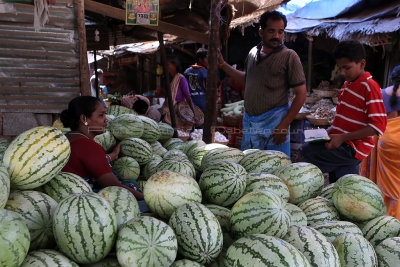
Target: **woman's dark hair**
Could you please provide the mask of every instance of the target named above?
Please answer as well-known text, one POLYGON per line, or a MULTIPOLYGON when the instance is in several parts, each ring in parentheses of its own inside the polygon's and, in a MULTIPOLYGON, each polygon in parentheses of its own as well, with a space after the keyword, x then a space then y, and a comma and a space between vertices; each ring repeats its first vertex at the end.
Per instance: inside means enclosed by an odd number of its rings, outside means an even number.
POLYGON ((196 62, 198 63, 199 60, 207 57, 208 50, 204 48, 199 48, 196 52, 196 62))
POLYGON ((65 127, 69 127, 73 131, 78 129, 79 125, 80 117, 82 114, 89 118, 90 118, 92 114, 95 110, 97 104, 101 103, 97 98, 90 96, 80 96, 71 100, 69 104, 67 109, 61 112, 60 119, 64 126, 65 127))
POLYGON ((391 106, 395 106, 397 103, 397 91, 400 85, 400 65, 397 65, 392 71, 390 75, 390 78, 393 82, 393 92, 391 97, 390 98, 390 104, 391 106))
POLYGON ((366 59, 366 53, 364 47, 360 42, 353 40, 349 40, 347 41, 343 41, 341 42, 337 45, 336 46, 333 51, 333 55, 335 59, 346 58, 350 61, 358 63, 359 62, 363 59, 366 59))
POLYGON ((286 28, 287 24, 287 20, 285 15, 284 15, 278 11, 274 10, 275 11, 267 11, 261 15, 259 22, 261 29, 265 30, 264 29, 266 28, 267 22, 269 19, 277 21, 278 20, 282 20, 284 23, 284 28, 286 28))
POLYGON ((177 74, 178 73, 181 73, 182 70, 180 62, 178 58, 174 57, 171 57, 166 60, 169 61, 171 64, 175 65, 176 69, 177 74))

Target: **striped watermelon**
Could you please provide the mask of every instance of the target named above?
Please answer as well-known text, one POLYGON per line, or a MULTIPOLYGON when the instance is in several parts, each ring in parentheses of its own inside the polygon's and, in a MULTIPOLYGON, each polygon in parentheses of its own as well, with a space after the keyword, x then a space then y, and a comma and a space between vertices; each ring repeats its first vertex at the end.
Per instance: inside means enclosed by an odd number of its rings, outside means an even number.
POLYGON ((188 160, 188 158, 186 154, 183 151, 175 149, 173 149, 168 151, 163 155, 163 159, 165 160, 169 159, 184 160, 188 160))
POLYGON ((117 222, 117 228, 119 229, 128 221, 133 218, 139 217, 140 213, 139 206, 137 201, 133 194, 128 190, 124 188, 116 186, 110 186, 99 190, 98 194, 102 197, 109 203, 113 210, 115 214, 117 222))
POLYGON ((172 267, 203 267, 205 266, 201 264, 187 259, 182 259, 184 260, 179 260, 174 262, 171 266, 172 267))
POLYGON ((52 248, 55 244, 52 230, 52 217, 57 205, 57 202, 47 195, 41 192, 26 190, 28 191, 15 191, 11 193, 7 202, 5 209, 11 210, 20 214, 25 222, 29 230, 31 239, 30 246, 30 250, 45 248, 52 248))
POLYGON ((305 226, 292 225, 289 229, 287 233, 283 238, 284 240, 292 245, 302 253, 308 260, 311 265, 315 267, 341 267, 340 262, 338 254, 334 247, 326 238, 326 237, 311 227, 305 226))
POLYGON ((237 163, 241 160, 244 156, 243 152, 238 149, 229 147, 227 148, 219 148, 213 149, 204 154, 201 164, 201 170, 203 171, 207 169, 209 167, 215 164, 218 164, 224 161, 227 161, 237 163))
POLYGON ((110 121, 108 128, 111 133, 119 140, 123 140, 127 138, 139 138, 143 135, 144 131, 144 124, 142 120, 137 116, 132 114, 124 114, 117 116, 114 120, 110 121))
POLYGON ((42 187, 43 192, 53 198, 56 202, 60 202, 63 199, 73 194, 78 193, 93 192, 90 186, 84 179, 77 175, 72 173, 64 172, 59 172, 54 178, 44 185, 42 187))
POLYGON ((333 201, 332 198, 333 189, 335 185, 335 183, 332 183, 328 185, 323 188, 319 196, 322 197, 323 197, 329 200, 329 201, 333 201))
POLYGON ((165 143, 164 141, 163 145, 167 150, 175 149, 173 148, 180 144, 183 144, 183 140, 182 140, 179 138, 172 138, 168 139, 165 143))
POLYGON ((117 232, 117 221, 113 210, 106 200, 95 193, 83 193, 69 196, 61 201, 54 212, 53 221, 53 231, 59 249, 70 258, 79 264, 84 263, 94 263, 106 257, 112 248, 114 243, 117 232))
POLYGON ((400 221, 394 217, 388 216, 380 216, 374 219, 373 219, 366 224, 362 229, 365 238, 375 247, 381 242, 387 238, 396 237, 400 236, 400 221))
POLYGON ((332 242, 339 236, 346 233, 358 235, 363 236, 363 234, 361 230, 354 224, 350 222, 344 221, 330 221, 328 222, 321 222, 316 224, 312 224, 311 227, 312 227, 321 233, 327 238, 329 242, 332 242))
POLYGON ((189 151, 187 155, 189 159, 192 163, 197 171, 201 169, 201 163, 204 156, 207 152, 213 149, 218 148, 227 148, 227 146, 225 145, 214 143, 194 148, 189 151))
POLYGON ((216 217, 220 225, 223 232, 229 232, 231 231, 230 214, 230 210, 224 207, 212 204, 205 204, 206 208, 210 210, 216 217))
POLYGON ((332 195, 333 197, 333 202, 335 206, 342 215, 351 220, 360 221, 360 222, 370 220, 386 213, 385 206, 382 194, 379 188, 370 180, 360 175, 349 174, 340 178, 335 184, 332 195))
POLYGON ((9 175, 7 171, 6 167, 0 164, 0 209, 4 208, 8 199, 10 192, 10 180, 9 175))
POLYGON ((164 154, 167 153, 168 150, 161 145, 162 144, 157 141, 156 141, 152 143, 151 144, 153 154, 159 155, 159 156, 163 157, 164 154))
POLYGON ((262 173, 248 173, 246 178, 247 183, 246 188, 244 194, 259 190, 263 191, 264 190, 271 191, 279 196, 287 202, 290 195, 289 190, 284 182, 278 177, 272 174, 262 173))
POLYGON ((363 237, 359 235, 349 234, 343 234, 336 238, 333 243, 339 255, 340 261, 342 267, 353 267, 357 266, 370 267, 377 267, 378 265, 376 254, 372 245, 363 237))
POLYGON ((176 257, 178 248, 177 239, 172 229, 168 225, 161 221, 151 217, 145 216, 133 219, 127 222, 121 229, 118 234, 116 245, 117 256, 118 260, 122 267, 128 267, 132 266, 143 267, 149 267, 170 266, 174 261, 176 257))
POLYGON ((116 117, 122 114, 134 114, 135 116, 136 112, 135 111, 126 107, 119 105, 112 105, 108 107, 107 111, 107 115, 112 115, 116 117))
POLYGON ((130 180, 135 180, 139 177, 140 171, 140 166, 138 162, 134 159, 132 157, 124 156, 125 157, 121 157, 114 161, 112 165, 114 170, 116 171, 120 180, 127 180, 132 179, 130 180))
POLYGON ((98 135, 94 137, 94 141, 101 145, 107 153, 111 152, 116 145, 117 143, 116 139, 113 134, 109 131, 107 131, 102 134, 98 135))
POLYGON ((393 238, 388 238, 381 242, 375 249, 377 256, 379 267, 391 267, 398 266, 398 265, 400 261, 400 237, 391 237, 393 238))
POLYGON ((261 234, 253 234, 239 239, 230 246, 225 257, 225 266, 233 267, 252 266, 256 267, 267 266, 284 266, 309 267, 311 266, 306 257, 293 246, 290 244, 278 238, 261 234))
POLYGON ((160 134, 159 140, 167 140, 173 137, 174 133, 174 129, 169 124, 161 122, 158 123, 160 134))
POLYGON ((289 203, 287 203, 286 206, 287 211, 290 213, 291 217, 291 221, 290 225, 294 225, 307 226, 307 217, 303 210, 301 209, 297 206, 293 204, 289 203))
POLYGON ((335 221, 340 219, 339 214, 332 202, 322 197, 315 197, 317 198, 312 198, 305 201, 299 204, 298 207, 301 208, 306 215, 308 224, 309 225, 327 221, 335 221))
POLYGON ((50 180, 65 166, 68 161, 70 153, 70 145, 68 140, 62 132, 56 128, 44 126, 40 126, 24 132, 15 138, 8 147, 4 154, 3 163, 7 169, 10 176, 11 187, 17 189, 32 189, 40 186, 46 183, 50 180))
POLYGON ((30 244, 30 235, 29 230, 25 222, 21 216, 17 213, 8 210, 0 209, 0 266, 9 267, 16 267, 20 266, 28 252, 30 244))
POLYGON ((9 144, 9 141, 7 139, 1 138, 0 139, 0 163, 2 162, 3 156, 3 155, 9 144))
POLYGON ((128 156, 136 160, 139 164, 140 165, 144 165, 150 161, 152 157, 152 149, 150 144, 143 140, 138 138, 127 138, 120 142, 121 145, 120 150, 121 155, 126 156, 128 156))
POLYGON ((199 181, 199 185, 207 201, 211 203, 216 204, 222 206, 228 206, 236 202, 243 194, 245 190, 246 186, 246 172, 244 168, 238 164, 234 162, 220 162, 219 164, 213 165, 205 170, 202 174, 199 181))
POLYGON ((282 179, 286 184, 289 190, 290 194, 289 203, 297 204, 310 198, 315 197, 319 195, 324 185, 324 178, 323 174, 320 169, 316 166, 312 164, 303 162, 296 163, 290 164, 278 170, 274 174, 282 179))
POLYGON ((55 250, 49 249, 44 249, 42 250, 38 250, 30 252, 25 259, 21 266, 22 267, 78 267, 80 266, 59 252, 55 250))
POLYGON ((117 258, 111 257, 107 257, 95 263, 91 264, 80 265, 82 266, 80 267, 121 267, 121 266, 118 261, 117 258))
POLYGON ((267 150, 263 151, 259 151, 255 151, 246 155, 239 163, 245 168, 247 172, 252 173, 273 173, 277 170, 291 163, 290 159, 285 153, 279 154, 272 150, 267 150))
MULTIPOLYGON (((142 174, 143 174, 141 178, 145 179, 146 180, 150 178, 153 174, 157 172, 157 166, 162 160, 162 158, 160 156, 153 154, 151 161, 148 162, 143 168, 142 174)), ((143 188, 142 186, 141 188, 143 188)))
POLYGON ((169 225, 174 229, 178 242, 178 252, 184 257, 202 264, 206 264, 210 263, 217 258, 222 249, 223 241, 222 231, 219 223, 216 217, 206 207, 199 203, 186 203, 176 209, 169 219, 169 225))
POLYGON ((160 131, 158 123, 153 120, 152 119, 145 116, 138 116, 143 122, 143 127, 144 129, 143 134, 140 138, 150 143, 152 143, 156 141, 160 138, 160 131))
POLYGON ((275 194, 267 191, 258 191, 247 194, 235 203, 231 210, 230 219, 233 233, 240 237, 251 234, 264 234, 279 237, 283 237, 286 233, 290 225, 290 213, 285 209, 286 204, 285 201, 275 194))
POLYGON ((161 161, 156 168, 156 172, 166 170, 178 172, 189 176, 193 178, 195 178, 196 173, 194 168, 190 161, 189 160, 179 159, 169 159, 161 161))
POLYGON ((145 185, 144 190, 144 198, 150 210, 162 218, 168 219, 177 207, 189 202, 201 202, 202 196, 199 186, 193 178, 184 174, 167 170, 165 171, 160 171, 151 176, 145 185))
POLYGON ((184 142, 183 152, 187 155, 189 154, 191 150, 197 147, 205 146, 207 144, 204 141, 200 140, 191 140, 185 143, 184 142))

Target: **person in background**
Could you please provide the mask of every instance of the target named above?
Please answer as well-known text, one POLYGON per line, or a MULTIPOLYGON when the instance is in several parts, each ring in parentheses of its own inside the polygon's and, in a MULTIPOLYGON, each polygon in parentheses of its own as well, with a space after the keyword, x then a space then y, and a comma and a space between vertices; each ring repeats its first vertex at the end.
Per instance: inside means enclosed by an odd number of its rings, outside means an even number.
POLYGON ((243 120, 243 129, 242 150, 251 149, 265 149, 278 150, 286 153, 290 158, 290 143, 289 126, 302 106, 306 98, 306 91, 304 71, 299 57, 296 52, 288 48, 283 44, 284 32, 287 25, 286 17, 277 11, 268 11, 260 16, 260 23, 259 34, 262 40, 256 47, 252 48, 247 57, 245 64, 245 71, 240 71, 227 64, 224 60, 221 53, 219 53, 219 65, 221 69, 235 80, 245 86, 244 100, 245 112, 243 120), (288 97, 290 88, 293 88, 296 96, 290 107, 288 97))
POLYGON ((62 171, 77 174, 88 182, 95 191, 102 188, 110 186, 119 186, 127 189, 135 196, 137 200, 143 200, 143 195, 139 188, 132 188, 125 185, 120 182, 111 169, 111 162, 117 159, 120 149, 118 144, 113 151, 107 155, 105 151, 100 145, 94 141, 94 137, 105 132, 107 121, 106 114, 106 110, 97 98, 90 96, 79 96, 70 101, 68 108, 61 113, 60 119, 64 126, 72 129, 67 135, 69 141, 71 146, 71 153, 68 161, 62 171))
POLYGON ((227 76, 223 79, 221 88, 222 102, 224 104, 233 103, 238 101, 243 100, 244 94, 244 86, 241 84, 233 80, 231 76, 227 76))
POLYGON ((306 143, 300 148, 300 153, 304 161, 311 163, 317 166, 325 173, 329 173, 329 179, 330 183, 334 183, 342 176, 348 174, 358 174, 360 162, 369 155, 374 146, 373 135, 382 135, 385 131, 387 120, 385 108, 382 99, 382 95, 380 87, 372 78, 371 74, 365 71, 366 61, 366 54, 363 45, 356 41, 345 41, 339 43, 334 49, 333 54, 339 69, 346 81, 343 85, 339 93, 335 117, 331 127, 327 130, 330 138, 330 142, 316 142, 306 143))
POLYGON ((399 155, 400 147, 400 64, 393 69, 390 78, 393 85, 382 90, 383 102, 386 109, 388 121, 386 131, 379 137, 374 135, 375 146, 368 157, 364 159, 360 166, 360 174, 370 179, 377 184, 383 194, 385 203, 387 208, 387 215, 394 217, 400 220, 400 159, 399 155))
POLYGON ((189 89, 193 103, 199 107, 200 107, 204 114, 205 110, 205 100, 206 90, 207 72, 208 62, 207 53, 207 49, 203 48, 199 48, 196 53, 196 63, 185 70, 184 74, 187 80, 189 85, 189 89))
POLYGON ((122 97, 121 101, 121 105, 122 105, 133 110, 140 115, 142 115, 150 118, 157 122, 161 121, 161 114, 159 111, 157 106, 151 106, 148 98, 144 96, 140 95, 126 95, 122 97))
MULTIPOLYGON (((95 74, 93 74, 90 79, 91 90, 91 94, 93 97, 97 97, 96 92, 96 83, 95 74)), ((97 69, 97 73, 98 83, 99 88, 102 83, 103 79, 103 70, 101 69, 97 69)))

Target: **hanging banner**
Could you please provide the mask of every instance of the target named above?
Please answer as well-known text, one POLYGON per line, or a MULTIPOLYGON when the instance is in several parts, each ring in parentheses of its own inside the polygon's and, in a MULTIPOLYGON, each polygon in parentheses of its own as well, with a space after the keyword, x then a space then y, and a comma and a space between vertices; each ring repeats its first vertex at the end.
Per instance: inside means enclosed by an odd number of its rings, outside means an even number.
POLYGON ((158 26, 159 12, 159 0, 126 0, 126 25, 149 25, 158 26))

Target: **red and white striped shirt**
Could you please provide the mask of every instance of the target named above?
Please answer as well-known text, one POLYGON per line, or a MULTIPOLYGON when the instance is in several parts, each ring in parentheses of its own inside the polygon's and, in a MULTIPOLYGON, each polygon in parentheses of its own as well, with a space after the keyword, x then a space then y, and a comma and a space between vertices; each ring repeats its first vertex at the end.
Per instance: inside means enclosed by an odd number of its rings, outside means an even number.
MULTIPOLYGON (((336 115, 332 124, 331 134, 340 134, 353 132, 367 126, 374 128, 379 133, 377 134, 382 135, 386 128, 387 121, 386 112, 382 98, 382 95, 380 87, 377 82, 375 82, 369 72, 366 72, 353 82, 345 82, 339 94, 338 103, 336 110, 336 115)), ((374 146, 372 136, 355 140, 345 141, 355 149, 356 153, 355 157, 361 160, 367 157, 374 146)))

